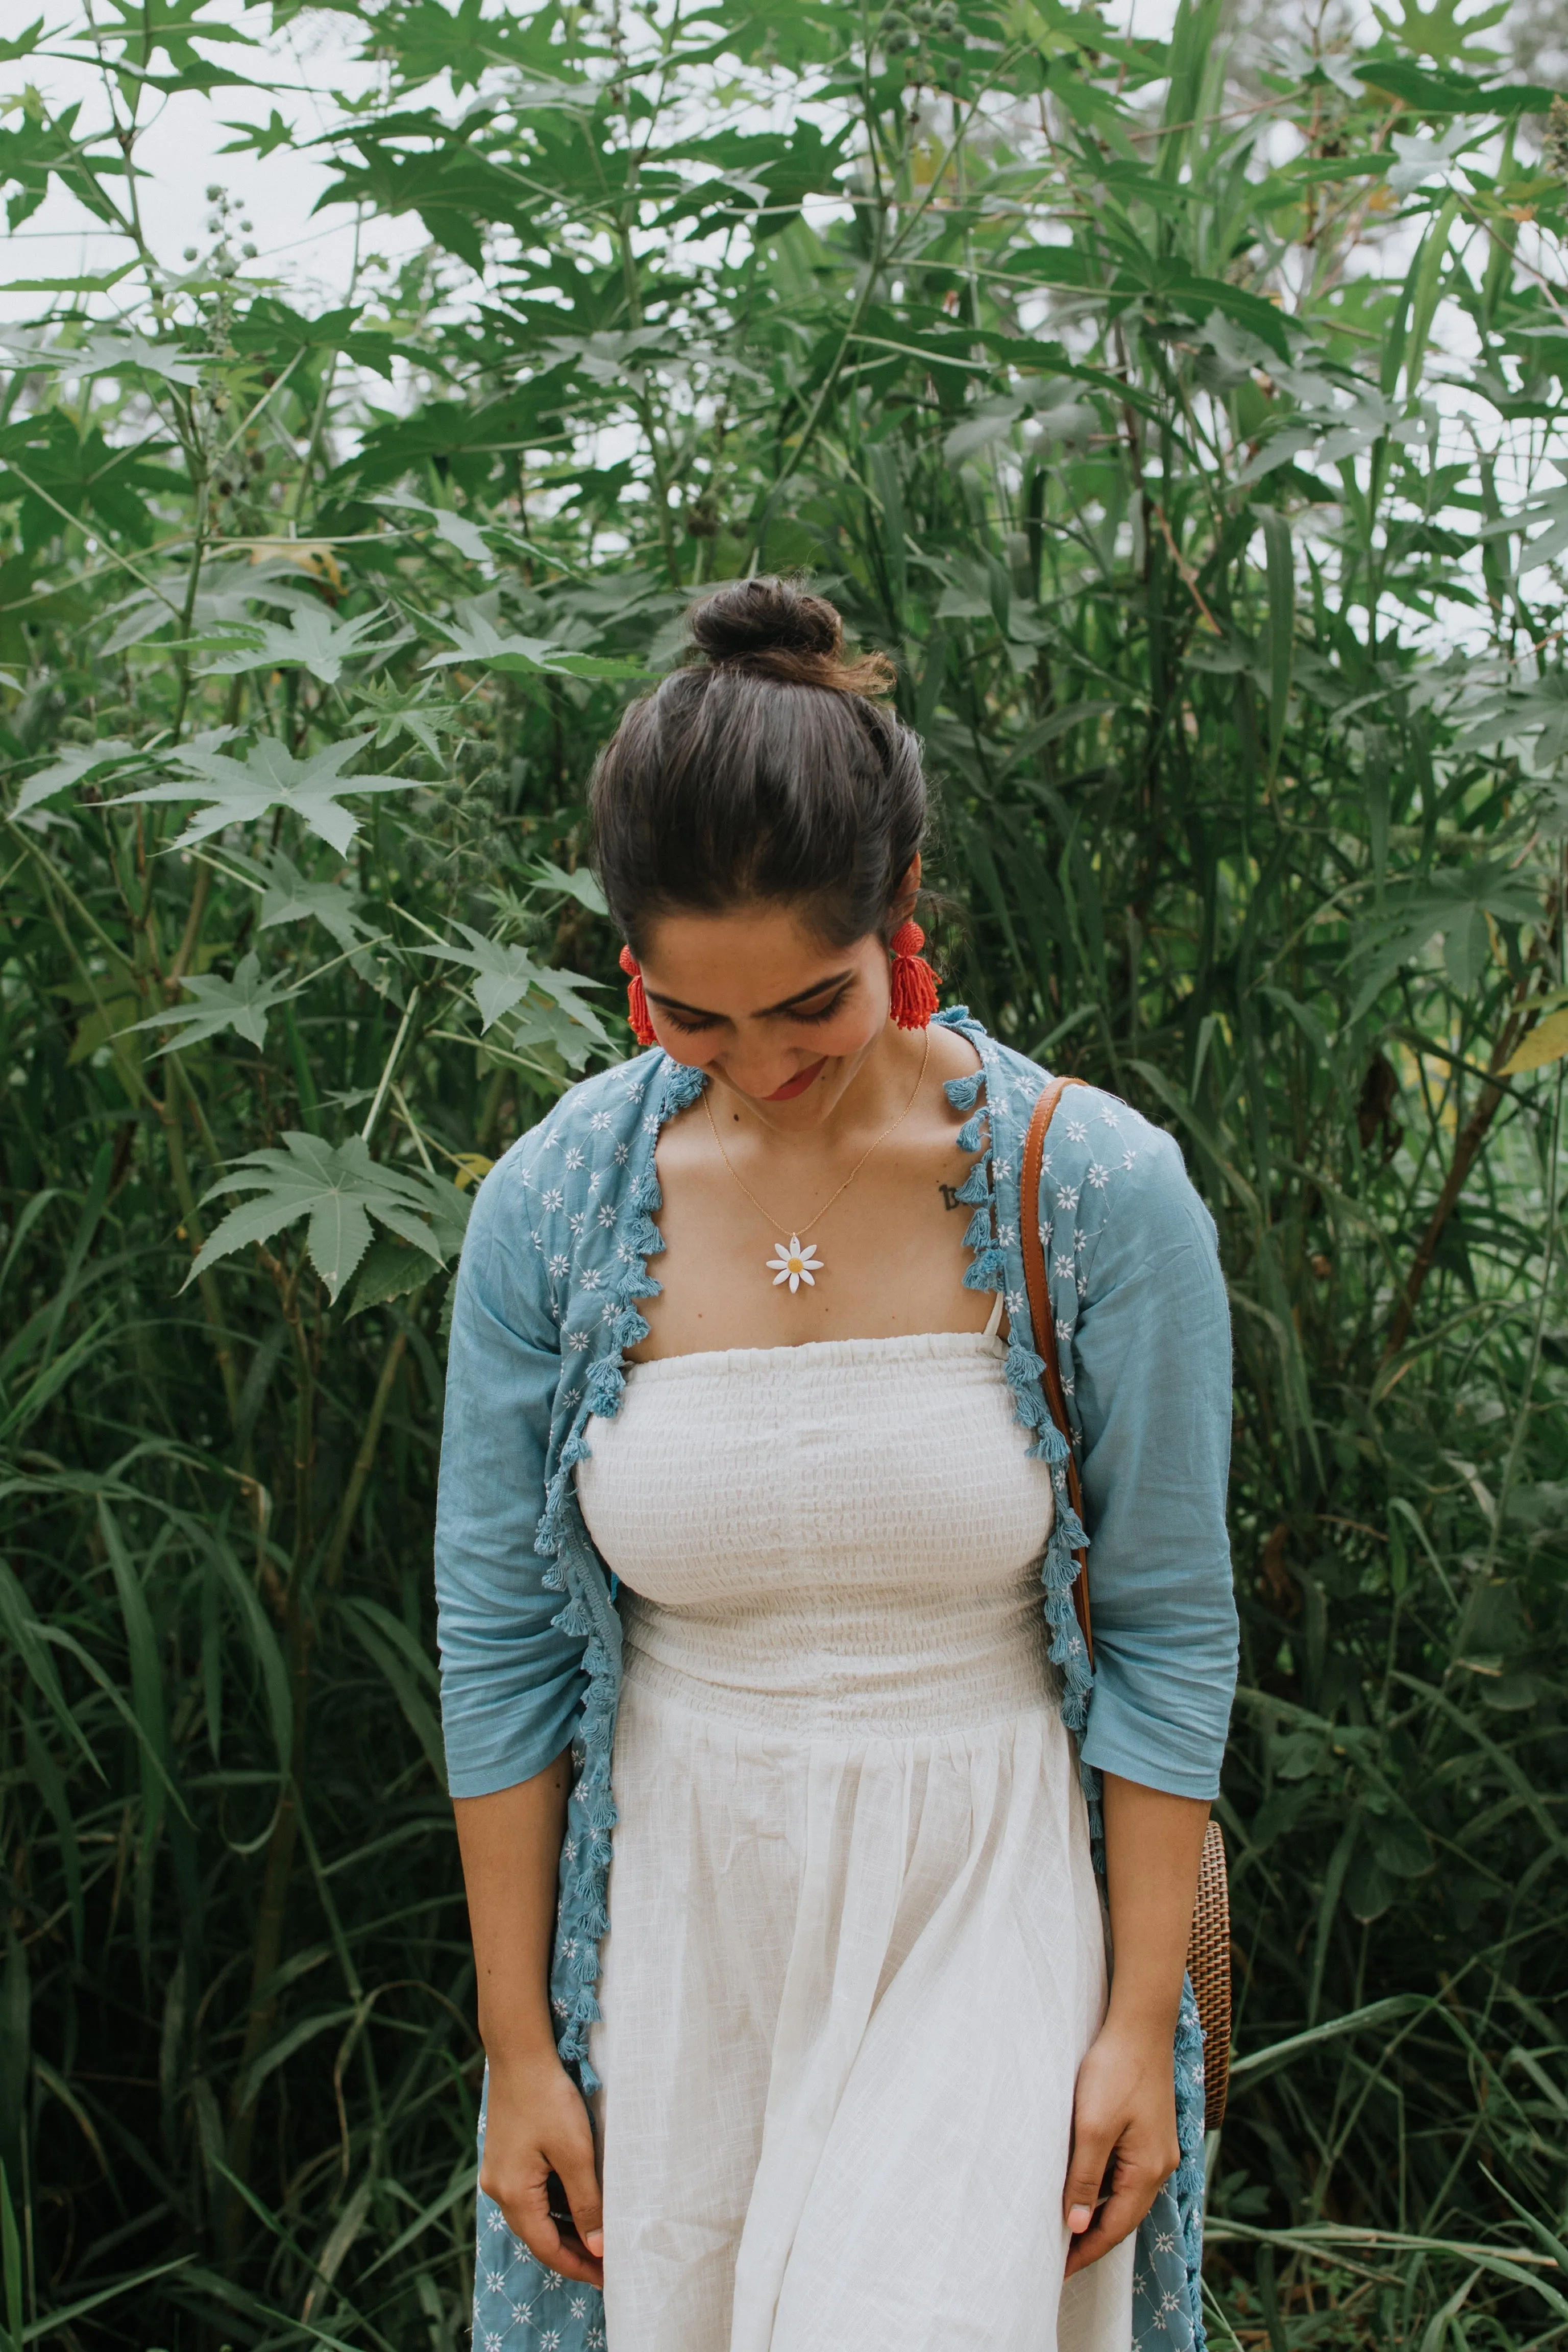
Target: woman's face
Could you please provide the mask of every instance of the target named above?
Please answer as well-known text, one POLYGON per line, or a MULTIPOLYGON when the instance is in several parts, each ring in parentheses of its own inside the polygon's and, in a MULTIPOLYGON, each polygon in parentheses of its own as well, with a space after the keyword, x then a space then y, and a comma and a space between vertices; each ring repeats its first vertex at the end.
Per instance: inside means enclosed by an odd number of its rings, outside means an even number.
POLYGON ((650 1015, 659 1044, 674 1060, 707 1070, 755 1107, 770 1125, 792 1129, 813 1127, 832 1111, 872 1049, 888 1034, 890 982, 888 950, 874 932, 847 948, 826 946, 790 904, 742 906, 721 913, 669 913, 653 926, 641 964, 650 1015))

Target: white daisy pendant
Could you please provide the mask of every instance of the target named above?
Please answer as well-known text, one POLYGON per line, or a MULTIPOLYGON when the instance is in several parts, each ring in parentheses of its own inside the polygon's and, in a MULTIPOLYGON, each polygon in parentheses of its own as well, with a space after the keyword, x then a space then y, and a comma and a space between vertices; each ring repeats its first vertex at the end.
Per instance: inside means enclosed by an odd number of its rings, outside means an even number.
POLYGON ((786 1244, 781 1241, 775 1244, 776 1255, 765 1263, 774 1277, 773 1286, 781 1286, 786 1283, 792 1295, 797 1292, 802 1283, 814 1287, 816 1275, 826 1270, 817 1255, 815 1244, 803 1245, 796 1234, 786 1244))

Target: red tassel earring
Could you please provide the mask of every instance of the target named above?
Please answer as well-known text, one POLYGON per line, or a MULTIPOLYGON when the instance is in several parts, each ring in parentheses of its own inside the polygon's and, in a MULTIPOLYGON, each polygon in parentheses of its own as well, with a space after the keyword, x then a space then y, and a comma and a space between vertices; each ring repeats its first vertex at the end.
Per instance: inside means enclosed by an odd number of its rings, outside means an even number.
POLYGON ((623 947, 619 959, 620 969, 628 975, 627 1003, 627 1018, 637 1042, 645 1047, 656 1044, 656 1034, 650 1022, 645 988, 638 962, 628 945, 623 947))
POLYGON ((896 1024, 905 1030, 924 1029, 939 1007, 939 995, 935 974, 920 952, 926 940, 922 929, 911 919, 900 926, 890 941, 892 962, 889 1013, 896 1024))

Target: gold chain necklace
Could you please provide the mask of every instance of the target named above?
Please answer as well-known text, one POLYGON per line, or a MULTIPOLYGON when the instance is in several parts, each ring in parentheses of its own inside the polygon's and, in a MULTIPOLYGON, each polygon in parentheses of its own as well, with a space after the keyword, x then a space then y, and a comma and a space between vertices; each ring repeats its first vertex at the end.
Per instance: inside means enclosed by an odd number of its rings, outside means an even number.
MULTIPOLYGON (((764 1262, 776 1287, 786 1284, 794 1296, 803 1284, 814 1287, 816 1276, 826 1271, 813 1242, 803 1244, 795 1232, 788 1242, 776 1242, 774 1256, 764 1262)), ((872 1155, 906 1119, 923 1085, 929 1060, 930 1033, 927 1028, 921 1068, 910 1097, 898 1117, 877 1137, 812 1222, 819 1225, 872 1155)), ((711 1108, 710 1090, 706 1087, 701 1097, 720 1155, 736 1185, 769 1225, 776 1229, 776 1222, 740 1177, 722 1144, 711 1108)))

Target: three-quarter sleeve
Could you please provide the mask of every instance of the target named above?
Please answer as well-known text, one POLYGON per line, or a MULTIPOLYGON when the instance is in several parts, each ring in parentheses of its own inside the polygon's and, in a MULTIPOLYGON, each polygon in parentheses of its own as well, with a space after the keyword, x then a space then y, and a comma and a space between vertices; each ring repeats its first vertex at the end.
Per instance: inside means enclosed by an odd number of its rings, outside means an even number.
POLYGON ((1150 1788, 1203 1800, 1216 1795, 1237 1665, 1238 1634, 1226 1514, 1232 1404, 1229 1317, 1214 1226, 1169 1136, 1145 1128, 1143 1149, 1117 1178, 1090 1264, 1073 1340, 1075 1404, 1082 1437, 1081 1459, 1096 1669, 1083 1752, 1086 1762, 1150 1788))
POLYGON ((560 1345, 530 1228, 523 1181, 525 1139, 487 1176, 474 1206, 458 1276, 449 1348, 436 1535, 436 1564, 443 1720, 450 1790, 456 1798, 489 1794, 531 1777, 560 1755, 573 1737, 586 1685, 581 1639, 561 1633, 552 1623, 564 1603, 542 1580, 549 1563, 533 1549, 542 1509, 552 1407, 561 1372, 560 1345))

